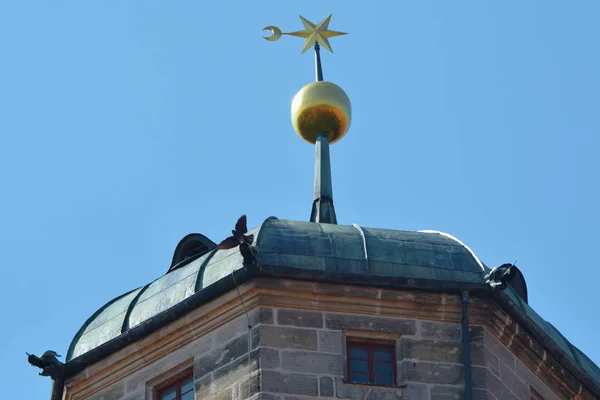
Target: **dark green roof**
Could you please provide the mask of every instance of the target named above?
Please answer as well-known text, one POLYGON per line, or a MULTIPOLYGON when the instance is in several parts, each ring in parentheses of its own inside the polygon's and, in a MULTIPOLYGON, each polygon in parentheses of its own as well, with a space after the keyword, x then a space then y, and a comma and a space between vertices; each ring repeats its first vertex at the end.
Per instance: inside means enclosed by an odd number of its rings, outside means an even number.
MULTIPOLYGON (((388 284, 395 283, 396 287, 433 290, 485 288, 484 275, 488 270, 468 247, 452 236, 434 231, 413 232, 285 220, 270 217, 260 226, 249 232, 254 234, 259 266, 263 275, 294 277, 307 276, 351 283, 388 284)), ((163 316, 167 311, 176 309, 192 297, 205 294, 242 266, 242 258, 237 248, 223 251, 211 250, 198 257, 172 267, 168 273, 151 283, 114 299, 99 310, 84 324, 71 343, 67 356, 67 361, 77 358, 109 342, 113 342, 145 322, 163 316)), ((600 369, 580 351, 566 340, 554 327, 544 320, 515 293, 510 287, 505 292, 513 308, 529 321, 535 329, 557 346, 573 364, 579 367, 600 386, 600 369)))

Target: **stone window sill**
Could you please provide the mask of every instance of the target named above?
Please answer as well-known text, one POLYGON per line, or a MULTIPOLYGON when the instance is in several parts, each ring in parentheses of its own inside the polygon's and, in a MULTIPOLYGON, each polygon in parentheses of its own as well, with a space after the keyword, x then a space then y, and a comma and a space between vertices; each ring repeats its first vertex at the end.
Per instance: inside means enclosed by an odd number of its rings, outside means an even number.
POLYGON ((375 387, 390 388, 394 388, 399 389, 397 388, 403 389, 407 387, 407 385, 406 384, 394 385, 387 385, 377 384, 371 383, 357 382, 350 381, 346 379, 342 379, 343 383, 348 384, 364 386, 375 387))

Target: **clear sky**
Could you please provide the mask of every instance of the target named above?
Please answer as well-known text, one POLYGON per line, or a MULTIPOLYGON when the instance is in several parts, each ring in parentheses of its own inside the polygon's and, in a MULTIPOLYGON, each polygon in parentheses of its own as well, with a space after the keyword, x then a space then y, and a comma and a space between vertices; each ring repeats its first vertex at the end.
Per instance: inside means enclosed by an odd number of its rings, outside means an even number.
POLYGON ((25 351, 39 353, 52 348, 64 356, 72 337, 91 314, 112 298, 151 281, 167 272, 175 245, 186 233, 200 232, 217 242, 229 233, 239 214, 248 213, 249 225, 256 226, 269 216, 307 221, 312 203, 313 147, 298 138, 290 125, 289 109, 292 96, 314 77, 312 53, 301 55, 302 39, 286 37, 273 44, 262 39, 261 27, 276 24, 286 31, 302 29, 299 13, 316 23, 333 12, 330 28, 351 34, 330 40, 336 54, 323 53, 324 77, 344 87, 353 102, 353 123, 347 136, 331 148, 335 205, 339 223, 404 230, 435 229, 451 233, 469 245, 489 267, 517 260, 528 284, 531 305, 595 362, 600 363, 598 300, 600 265, 598 260, 600 107, 600 1, 583 1, 293 1, 43 1, 0 1, 0 303, 3 309, 0 336, 0 372, 3 398, 49 399, 50 381, 27 364, 25 351))

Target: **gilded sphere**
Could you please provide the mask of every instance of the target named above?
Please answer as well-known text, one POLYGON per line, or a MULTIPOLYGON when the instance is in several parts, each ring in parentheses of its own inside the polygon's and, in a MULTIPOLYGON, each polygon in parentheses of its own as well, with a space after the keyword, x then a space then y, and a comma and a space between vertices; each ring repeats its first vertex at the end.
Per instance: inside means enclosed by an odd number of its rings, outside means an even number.
POLYGON ((328 132, 330 143, 334 143, 342 138, 346 133, 350 125, 351 119, 351 104, 349 99, 345 92, 338 86, 330 82, 322 81, 310 83, 301 89, 295 96, 292 102, 291 109, 291 117, 293 126, 297 134, 305 140, 313 144, 316 142, 317 133, 322 132, 328 132))

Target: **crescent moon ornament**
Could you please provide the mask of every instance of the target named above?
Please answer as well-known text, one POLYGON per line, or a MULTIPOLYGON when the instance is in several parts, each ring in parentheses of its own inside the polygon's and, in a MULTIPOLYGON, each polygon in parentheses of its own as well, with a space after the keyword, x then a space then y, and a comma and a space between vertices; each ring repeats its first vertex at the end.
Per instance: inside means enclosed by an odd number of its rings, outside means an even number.
POLYGON ((264 30, 262 31, 269 30, 272 32, 272 36, 266 36, 263 38, 269 41, 275 41, 279 39, 282 35, 282 30, 275 26, 268 26, 262 29, 264 30))
POLYGON ((303 53, 310 48, 319 44, 329 51, 333 52, 328 39, 330 38, 347 34, 343 32, 333 31, 328 29, 331 17, 331 14, 329 16, 316 25, 301 16, 300 17, 305 29, 301 31, 289 32, 282 32, 281 29, 275 26, 267 26, 262 30, 270 30, 273 34, 270 36, 265 36, 264 39, 271 41, 275 41, 281 38, 282 35, 294 36, 306 39, 302 53, 303 53))

